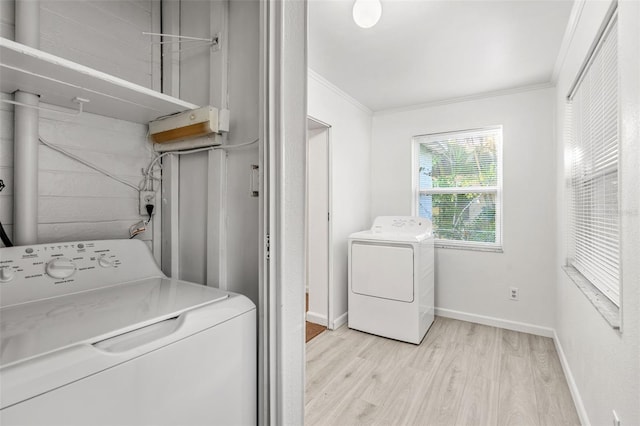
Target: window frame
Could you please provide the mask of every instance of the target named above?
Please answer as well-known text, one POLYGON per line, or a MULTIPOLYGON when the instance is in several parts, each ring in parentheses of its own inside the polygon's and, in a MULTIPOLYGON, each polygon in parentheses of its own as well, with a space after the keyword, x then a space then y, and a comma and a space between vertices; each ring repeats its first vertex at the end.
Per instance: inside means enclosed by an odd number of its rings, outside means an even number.
POLYGON ((421 193, 432 194, 457 194, 480 193, 495 193, 496 207, 495 227, 496 239, 494 243, 443 239, 437 237, 434 243, 437 248, 457 249, 503 253, 503 236, 504 232, 503 225, 503 147, 503 125, 495 125, 486 127, 413 135, 412 140, 412 216, 418 216, 420 197, 421 193), (497 181, 495 186, 488 186, 480 187, 476 186, 448 188, 436 188, 426 191, 420 191, 419 184, 420 152, 421 138, 446 137, 452 135, 470 134, 497 131, 496 151, 497 159, 497 181))

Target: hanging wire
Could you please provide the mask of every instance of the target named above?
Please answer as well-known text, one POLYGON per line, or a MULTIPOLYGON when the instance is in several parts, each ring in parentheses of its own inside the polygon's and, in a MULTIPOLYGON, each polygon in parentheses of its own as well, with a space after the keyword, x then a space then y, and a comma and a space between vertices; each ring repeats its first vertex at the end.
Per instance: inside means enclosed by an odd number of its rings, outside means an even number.
POLYGON ((108 177, 129 187, 139 192, 139 187, 124 180, 115 175, 108 171, 75 155, 56 145, 46 141, 41 137, 39 137, 39 141, 44 145, 55 151, 56 151, 78 162, 103 174, 108 177))

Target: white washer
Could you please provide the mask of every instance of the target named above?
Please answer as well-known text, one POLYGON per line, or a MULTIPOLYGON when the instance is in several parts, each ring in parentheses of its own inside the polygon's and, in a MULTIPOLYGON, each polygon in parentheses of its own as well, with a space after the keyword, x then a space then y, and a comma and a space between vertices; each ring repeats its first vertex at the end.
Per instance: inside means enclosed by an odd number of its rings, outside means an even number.
POLYGON ((348 277, 349 281, 348 304, 348 327, 385 337, 416 344, 421 342, 434 319, 434 242, 431 223, 428 219, 417 217, 391 216, 382 216, 376 218, 371 229, 350 235, 348 242, 348 277))
POLYGON ((251 425, 257 422, 256 313, 254 304, 244 296, 201 285, 166 278, 158 268, 146 245, 137 239, 44 244, 0 249, 0 425, 184 425, 217 424, 251 425))

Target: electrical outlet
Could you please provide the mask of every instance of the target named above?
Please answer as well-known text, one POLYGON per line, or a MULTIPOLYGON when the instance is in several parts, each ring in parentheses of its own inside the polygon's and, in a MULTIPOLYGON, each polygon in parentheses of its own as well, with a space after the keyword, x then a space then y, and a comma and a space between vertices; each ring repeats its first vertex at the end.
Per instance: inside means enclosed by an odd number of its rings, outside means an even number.
POLYGON ((613 415, 613 426, 621 426, 621 422, 615 410, 612 411, 613 415))
POLYGON ((509 290, 509 299, 515 301, 519 300, 519 289, 516 287, 510 287, 509 290))
POLYGON ((146 209, 146 205, 152 204, 155 208, 155 191, 139 191, 139 211, 140 215, 147 217, 148 213, 146 209))

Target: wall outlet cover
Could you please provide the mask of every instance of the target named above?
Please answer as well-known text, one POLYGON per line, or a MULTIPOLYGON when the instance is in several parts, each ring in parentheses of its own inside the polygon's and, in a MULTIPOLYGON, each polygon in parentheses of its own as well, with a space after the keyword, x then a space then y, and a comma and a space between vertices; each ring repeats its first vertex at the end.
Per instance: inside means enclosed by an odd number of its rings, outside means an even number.
POLYGON ((515 287, 510 287, 509 290, 509 299, 515 301, 519 300, 519 289, 515 287))
POLYGON ((155 206, 155 191, 139 191, 139 212, 141 216, 148 217, 148 213, 146 209, 146 205, 150 204, 155 206))

